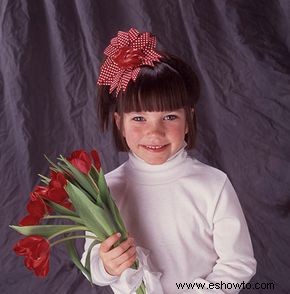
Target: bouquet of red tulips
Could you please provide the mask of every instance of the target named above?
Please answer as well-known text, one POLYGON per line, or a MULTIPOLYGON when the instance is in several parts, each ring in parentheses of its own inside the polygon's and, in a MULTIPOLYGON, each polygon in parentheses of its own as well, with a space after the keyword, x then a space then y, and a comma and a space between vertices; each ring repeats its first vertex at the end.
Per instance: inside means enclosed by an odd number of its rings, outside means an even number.
MULTIPOLYGON (((90 265, 90 254, 93 246, 103 241, 114 233, 121 232, 121 237, 117 245, 127 239, 127 232, 118 209, 113 200, 108 189, 100 163, 98 153, 93 149, 90 154, 82 150, 78 150, 73 152, 70 157, 66 158, 60 156, 56 165, 47 158, 51 171, 50 178, 40 175, 42 181, 45 185, 36 187, 30 194, 30 198, 27 207, 28 214, 20 221, 19 226, 10 225, 10 227, 27 237, 18 241, 14 248, 15 253, 25 257, 24 262, 25 266, 30 270, 34 271, 35 275, 41 277, 45 277, 49 271, 49 263, 50 249, 55 245, 61 243, 65 243, 69 257, 73 262, 91 282, 90 265), (75 242, 78 238, 92 238, 94 240, 90 246, 86 259, 85 265, 82 264, 78 255, 75 242), (52 219, 65 220, 66 224, 44 224, 41 222, 47 221, 52 219), (93 236, 79 233, 85 231, 93 233, 93 236), (71 224, 67 224, 68 219, 71 224)), ((143 281, 136 293, 145 293, 145 287, 143 281)), ((136 261, 133 267, 138 268, 138 262, 136 261)))

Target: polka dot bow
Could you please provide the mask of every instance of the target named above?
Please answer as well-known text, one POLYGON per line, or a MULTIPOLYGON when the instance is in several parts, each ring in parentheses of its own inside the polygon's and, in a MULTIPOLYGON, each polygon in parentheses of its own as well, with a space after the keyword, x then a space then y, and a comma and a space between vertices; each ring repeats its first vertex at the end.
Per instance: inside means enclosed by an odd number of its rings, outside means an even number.
POLYGON ((135 81, 140 70, 140 67, 145 65, 154 67, 154 62, 158 62, 161 56, 155 51, 156 45, 156 37, 151 35, 150 32, 140 33, 135 29, 131 28, 128 32, 119 31, 116 37, 112 39, 109 46, 105 49, 104 53, 107 57, 103 65, 102 64, 100 75, 97 82, 98 85, 110 85, 110 94, 116 89, 116 97, 121 89, 125 91, 128 84, 131 79, 135 81))

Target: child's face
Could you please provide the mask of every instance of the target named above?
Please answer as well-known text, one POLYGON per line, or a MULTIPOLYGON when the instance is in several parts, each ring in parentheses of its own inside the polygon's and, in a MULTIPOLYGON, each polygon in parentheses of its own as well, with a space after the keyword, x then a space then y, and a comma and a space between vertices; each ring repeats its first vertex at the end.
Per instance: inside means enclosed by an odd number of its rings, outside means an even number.
MULTIPOLYGON (((122 133, 131 151, 148 163, 153 165, 162 164, 169 158, 176 153, 179 149, 183 147, 185 135, 188 131, 184 109, 178 109, 173 111, 157 112, 136 112, 124 113, 122 133)), ((115 118, 119 130, 121 126, 120 116, 115 112, 115 118)))

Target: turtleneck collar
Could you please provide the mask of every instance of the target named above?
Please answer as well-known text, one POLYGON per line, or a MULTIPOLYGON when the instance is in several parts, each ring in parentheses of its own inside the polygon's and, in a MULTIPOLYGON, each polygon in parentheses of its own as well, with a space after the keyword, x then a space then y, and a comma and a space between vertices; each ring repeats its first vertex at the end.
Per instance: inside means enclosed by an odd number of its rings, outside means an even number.
POLYGON ((128 181, 133 181, 140 184, 153 185, 167 183, 171 182, 175 180, 184 174, 183 170, 184 171, 186 160, 188 157, 187 153, 185 149, 186 143, 179 151, 168 159, 165 163, 158 165, 152 165, 147 163, 142 159, 135 154, 131 152, 129 154, 129 159, 125 165, 126 175, 130 177, 128 177, 128 181))

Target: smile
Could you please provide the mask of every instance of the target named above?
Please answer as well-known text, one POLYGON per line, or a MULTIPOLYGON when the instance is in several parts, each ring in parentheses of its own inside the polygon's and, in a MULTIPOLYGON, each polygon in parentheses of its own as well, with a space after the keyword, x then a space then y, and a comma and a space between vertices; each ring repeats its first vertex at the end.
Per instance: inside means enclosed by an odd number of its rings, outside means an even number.
POLYGON ((168 145, 143 145, 141 146, 148 150, 153 151, 161 151, 165 149, 168 145))

